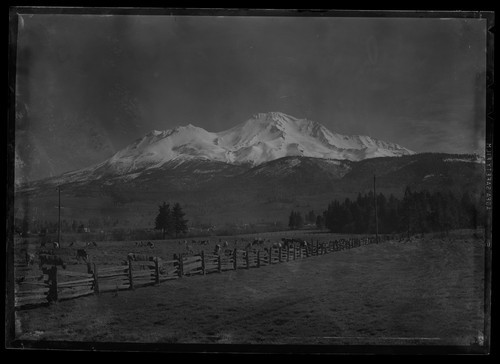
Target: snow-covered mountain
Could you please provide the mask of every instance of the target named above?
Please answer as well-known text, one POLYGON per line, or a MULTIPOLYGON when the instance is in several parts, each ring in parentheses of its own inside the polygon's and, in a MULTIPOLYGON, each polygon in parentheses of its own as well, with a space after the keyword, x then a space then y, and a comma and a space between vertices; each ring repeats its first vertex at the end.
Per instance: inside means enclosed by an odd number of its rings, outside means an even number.
POLYGON ((414 154, 414 152, 396 144, 374 139, 368 136, 347 136, 333 133, 320 123, 305 119, 300 119, 278 112, 258 113, 245 122, 225 131, 214 133, 191 124, 164 131, 152 131, 117 153, 111 158, 91 169, 104 169, 112 173, 129 173, 138 170, 160 167, 166 163, 174 161, 181 163, 191 160, 206 160, 237 164, 259 165, 280 158, 290 156, 299 156, 356 161, 376 157, 397 156, 414 154))
POLYGON ((230 129, 216 133, 191 125, 177 127, 171 130, 159 131, 154 130, 131 144, 103 162, 93 166, 64 174, 53 179, 53 183, 61 183, 100 179, 104 177, 129 175, 159 168, 168 169, 175 168, 182 164, 204 161, 209 161, 237 165, 257 166, 284 157, 310 157, 323 159, 357 161, 377 157, 391 157, 415 154, 413 152, 399 145, 360 135, 349 136, 333 133, 320 123, 305 119, 299 119, 279 112, 258 113, 248 120, 230 129))

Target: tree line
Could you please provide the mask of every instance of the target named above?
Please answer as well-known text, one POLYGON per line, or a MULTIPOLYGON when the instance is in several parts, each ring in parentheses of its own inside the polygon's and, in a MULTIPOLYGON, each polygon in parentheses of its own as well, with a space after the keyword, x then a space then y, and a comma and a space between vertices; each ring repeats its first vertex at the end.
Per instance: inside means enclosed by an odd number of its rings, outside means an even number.
MULTIPOLYGON (((388 197, 381 193, 376 195, 376 204, 377 210, 375 215, 375 201, 373 191, 366 194, 359 193, 356 199, 352 200, 347 198, 343 201, 333 200, 321 215, 316 215, 315 223, 317 228, 328 228, 331 232, 344 233, 374 234, 377 230, 381 234, 392 233, 423 233, 439 231, 446 231, 461 228, 476 228, 482 225, 485 217, 484 210, 484 195, 474 195, 467 191, 459 195, 442 191, 430 192, 425 190, 421 191, 412 191, 408 186, 402 198, 397 198, 392 194, 388 197)), ((289 228, 294 229, 302 228, 304 221, 312 223, 311 211, 302 218, 301 213, 293 210, 289 217, 289 228)))
POLYGON ((168 235, 177 237, 180 234, 186 233, 188 229, 187 224, 188 220, 184 219, 185 214, 182 209, 179 203, 175 203, 171 210, 170 205, 163 201, 163 205, 159 205, 159 210, 158 214, 155 219, 155 229, 161 230, 163 240, 167 234, 168 235))

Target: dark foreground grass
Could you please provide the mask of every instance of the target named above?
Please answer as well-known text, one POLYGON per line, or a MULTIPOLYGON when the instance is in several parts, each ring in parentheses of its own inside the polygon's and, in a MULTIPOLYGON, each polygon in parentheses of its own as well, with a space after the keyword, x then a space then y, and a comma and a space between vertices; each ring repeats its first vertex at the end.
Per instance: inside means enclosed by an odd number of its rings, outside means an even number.
POLYGON ((164 343, 295 344, 393 344, 468 345, 477 342, 483 331, 484 261, 482 241, 474 237, 471 231, 445 237, 414 239, 409 242, 389 242, 256 269, 232 271, 204 276, 188 277, 133 291, 110 293, 57 303, 50 306, 17 312, 18 339, 81 341, 164 343))

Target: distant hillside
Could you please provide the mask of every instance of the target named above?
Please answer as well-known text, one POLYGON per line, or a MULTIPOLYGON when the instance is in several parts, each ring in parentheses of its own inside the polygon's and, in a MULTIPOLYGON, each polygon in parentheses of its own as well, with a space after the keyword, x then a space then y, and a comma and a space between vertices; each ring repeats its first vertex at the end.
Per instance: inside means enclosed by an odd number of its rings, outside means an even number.
MULTIPOLYGON (((132 227, 151 227, 159 203, 163 201, 181 203, 191 224, 211 223, 217 225, 228 223, 243 224, 261 222, 285 222, 291 209, 306 211, 323 211, 332 199, 352 198, 373 188, 373 176, 377 175, 377 191, 389 195, 401 196, 407 185, 413 189, 444 190, 460 193, 465 190, 477 195, 481 193, 484 186, 484 163, 476 155, 456 155, 427 153, 397 157, 386 157, 366 159, 361 161, 331 160, 307 157, 285 157, 255 166, 237 165, 220 162, 192 160, 177 164, 165 165, 160 169, 152 169, 143 173, 104 177, 94 180, 75 180, 61 185, 62 192, 63 218, 70 220, 106 219, 110 221, 118 221, 117 225, 132 227)), ((26 212, 32 219, 53 220, 57 218, 57 192, 52 179, 37 182, 18 190, 16 194, 16 206, 17 216, 22 216, 26 212)))

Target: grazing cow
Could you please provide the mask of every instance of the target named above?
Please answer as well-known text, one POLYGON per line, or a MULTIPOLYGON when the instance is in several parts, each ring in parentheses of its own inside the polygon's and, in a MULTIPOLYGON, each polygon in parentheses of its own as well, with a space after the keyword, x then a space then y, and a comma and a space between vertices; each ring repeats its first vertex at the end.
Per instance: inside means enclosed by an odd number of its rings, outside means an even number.
POLYGON ((83 258, 84 262, 88 262, 87 261, 89 257, 89 256, 85 249, 77 249, 76 256, 76 258, 78 261, 83 258))
POLYGON ((214 254, 216 255, 220 255, 221 250, 221 246, 220 244, 216 244, 214 248, 214 254))
POLYGON ((256 239, 255 238, 252 244, 253 246, 255 245, 262 246, 264 243, 264 239, 260 238, 256 239))
POLYGON ((35 254, 31 253, 27 253, 29 252, 25 249, 24 249, 21 251, 25 253, 24 254, 25 261, 27 265, 33 265, 35 261, 35 254))
POLYGON ((33 265, 35 262, 35 254, 26 252, 26 261, 28 265, 33 265))
POLYGON ((193 254, 194 252, 193 247, 185 241, 185 249, 189 254, 193 254))
POLYGON ((282 247, 282 243, 280 242, 274 242, 273 244, 272 242, 272 247, 275 248, 280 248, 282 247))
POLYGON ((288 248, 293 247, 296 240, 292 238, 293 239, 286 238, 282 238, 282 243, 285 248, 288 248))

